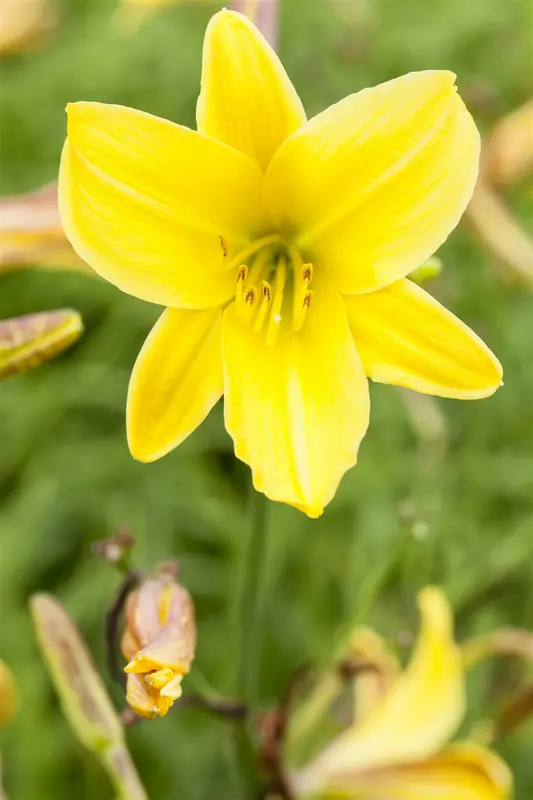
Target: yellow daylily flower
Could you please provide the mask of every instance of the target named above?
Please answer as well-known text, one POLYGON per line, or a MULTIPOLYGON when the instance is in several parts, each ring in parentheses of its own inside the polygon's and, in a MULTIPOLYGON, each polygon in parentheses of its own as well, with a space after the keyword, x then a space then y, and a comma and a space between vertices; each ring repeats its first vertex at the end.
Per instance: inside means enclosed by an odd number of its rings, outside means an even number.
POLYGON ((429 258, 458 223, 472 193, 478 170, 479 135, 457 92, 452 72, 415 72, 348 97, 307 122, 303 107, 276 54, 249 20, 236 12, 221 11, 212 18, 205 36, 201 93, 197 109, 198 132, 129 108, 85 102, 68 106, 68 134, 60 170, 60 208, 65 231, 78 254, 100 274, 124 291, 167 308, 146 341, 132 374, 127 405, 128 440, 133 456, 148 463, 164 455, 186 439, 224 393, 226 427, 234 440, 236 455, 251 466, 255 487, 274 500, 290 503, 316 518, 333 496, 344 472, 354 464, 369 421, 368 377, 447 397, 478 398, 490 395, 501 384, 501 365, 474 333, 405 276, 429 258))
POLYGON ((454 640, 451 610, 443 594, 435 588, 428 587, 419 594, 419 604, 422 616, 422 629, 410 664, 393 681, 371 710, 330 744, 306 767, 292 778, 297 797, 344 798, 348 800, 426 800, 430 797, 436 800, 503 800, 510 796, 512 781, 508 768, 495 754, 469 741, 446 745, 461 723, 466 711, 462 654, 454 640))

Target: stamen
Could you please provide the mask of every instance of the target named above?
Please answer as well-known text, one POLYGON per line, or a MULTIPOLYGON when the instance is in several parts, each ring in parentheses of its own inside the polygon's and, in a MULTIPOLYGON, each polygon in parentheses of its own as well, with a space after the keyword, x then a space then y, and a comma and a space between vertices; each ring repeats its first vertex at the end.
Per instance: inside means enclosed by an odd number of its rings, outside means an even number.
POLYGON ((309 294, 308 287, 313 278, 313 267, 311 263, 302 264, 301 270, 299 274, 295 271, 294 284, 293 307, 293 330, 296 332, 300 330, 303 324, 308 306, 311 301, 306 302, 309 294))
POLYGON ((219 235, 219 239, 222 252, 223 256, 223 258, 226 258, 228 254, 228 246, 226 238, 222 235, 219 235))
POLYGON ((254 324, 254 331, 258 334, 261 330, 270 307, 272 296, 272 292, 270 284, 266 281, 262 281, 262 297, 261 302, 254 324))
POLYGON ((309 283, 312 281, 313 277, 313 265, 310 263, 308 263, 303 265, 302 270, 303 279, 309 283))
POLYGON ((286 270, 285 259, 281 257, 278 262, 276 272, 276 281, 273 294, 272 306, 267 330, 266 343, 269 346, 273 346, 277 339, 282 318, 281 313, 283 301, 283 296, 286 280, 286 270))
POLYGON ((251 285, 257 286, 262 272, 270 259, 271 255, 268 249, 265 249, 257 254, 248 274, 248 283, 251 285))
POLYGON ((281 234, 273 234, 256 240, 243 249, 239 254, 228 263, 228 270, 232 270, 238 267, 242 263, 248 261, 251 256, 270 245, 279 243, 283 241, 281 234))
POLYGON ((310 307, 314 291, 310 290, 306 292, 301 308, 298 311, 297 315, 295 314, 293 318, 293 329, 296 333, 302 329, 309 307, 310 307))
POLYGON ((244 322, 249 322, 251 319, 255 310, 255 306, 257 298, 257 290, 254 286, 250 286, 246 291, 245 300, 245 306, 243 316, 244 322))
POLYGON ((237 278, 236 299, 236 307, 237 313, 240 317, 245 310, 244 289, 248 274, 248 267, 245 265, 240 265, 237 278))

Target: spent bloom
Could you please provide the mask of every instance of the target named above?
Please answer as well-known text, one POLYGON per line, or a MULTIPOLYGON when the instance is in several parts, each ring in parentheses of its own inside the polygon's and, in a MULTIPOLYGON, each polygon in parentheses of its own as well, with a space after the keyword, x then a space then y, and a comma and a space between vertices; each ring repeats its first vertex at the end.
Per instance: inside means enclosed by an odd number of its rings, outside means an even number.
POLYGON ((148 718, 165 715, 173 704, 182 694, 181 684, 184 676, 189 672, 196 648, 196 629, 193 603, 188 591, 176 581, 172 571, 161 568, 154 577, 146 580, 129 595, 125 609, 125 627, 121 643, 121 649, 128 663, 125 669, 127 676, 127 702, 138 715, 148 718))
POLYGON ((23 2, 15 0, 0 0, 0 56, 22 52, 34 46, 53 27, 55 16, 52 0, 27 0, 23 2))
POLYGON ((495 753, 469 741, 448 744, 460 725, 466 712, 463 661, 461 650, 454 641, 451 610, 440 590, 430 587, 419 593, 419 604, 422 616, 422 627, 412 659, 404 671, 391 667, 389 653, 386 672, 390 683, 380 698, 369 704, 356 702, 359 713, 358 720, 323 749, 314 760, 292 778, 298 798, 319 797, 365 800, 428 800, 504 800, 510 796, 512 780, 508 769, 495 753))
POLYGON ((430 257, 458 223, 476 183, 480 143, 474 122, 457 94, 452 73, 440 70, 412 73, 352 95, 307 121, 302 104, 275 53, 251 22, 237 12, 221 11, 212 18, 205 35, 201 92, 197 109, 198 132, 129 108, 82 101, 68 106, 68 134, 60 170, 60 208, 64 228, 76 251, 95 271, 129 294, 167 307, 148 337, 132 373, 127 406, 128 440, 133 457, 149 463, 173 450, 201 423, 218 399, 224 394, 225 421, 238 457, 251 466, 255 487, 272 499, 292 504, 314 518, 332 498, 344 472, 356 462, 358 449, 369 422, 368 378, 442 396, 468 399, 490 396, 501 383, 501 365, 475 334, 406 276, 430 257))

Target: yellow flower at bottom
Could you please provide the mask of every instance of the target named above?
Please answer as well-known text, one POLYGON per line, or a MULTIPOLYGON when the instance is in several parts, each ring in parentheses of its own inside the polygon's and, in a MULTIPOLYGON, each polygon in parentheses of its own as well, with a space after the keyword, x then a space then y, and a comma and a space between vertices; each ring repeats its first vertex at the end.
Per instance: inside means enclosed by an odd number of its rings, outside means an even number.
POLYGON ((151 462, 172 450, 198 426, 223 394, 226 426, 234 440, 236 455, 251 466, 255 487, 269 497, 295 506, 316 517, 331 499, 345 470, 354 465, 369 419, 368 377, 437 395, 467 399, 489 396, 501 384, 502 366, 476 335, 405 276, 430 257, 456 226, 472 194, 478 170, 479 134, 456 91, 452 72, 415 72, 350 96, 307 122, 302 105, 276 54, 246 17, 224 10, 212 17, 205 36, 201 92, 198 104, 198 132, 128 108, 92 103, 69 105, 67 138, 60 171, 60 208, 65 232, 78 253, 95 271, 129 294, 168 307, 147 339, 132 374, 127 407, 128 440, 133 456, 151 462))
POLYGON ((189 672, 196 648, 196 629, 193 603, 188 591, 174 580, 173 576, 162 571, 154 577, 145 581, 128 598, 125 610, 126 623, 121 643, 122 652, 129 662, 125 668, 127 675, 127 702, 139 716, 149 718, 166 715, 175 700, 182 696, 182 678, 189 672))
POLYGON ((504 800, 510 796, 512 781, 508 768, 495 754, 471 742, 447 743, 459 727, 466 710, 462 652, 454 641, 451 611, 443 593, 429 586, 419 594, 419 601, 422 617, 422 628, 415 651, 407 668, 394 679, 372 709, 324 749, 315 759, 292 778, 297 797, 354 800, 504 800))

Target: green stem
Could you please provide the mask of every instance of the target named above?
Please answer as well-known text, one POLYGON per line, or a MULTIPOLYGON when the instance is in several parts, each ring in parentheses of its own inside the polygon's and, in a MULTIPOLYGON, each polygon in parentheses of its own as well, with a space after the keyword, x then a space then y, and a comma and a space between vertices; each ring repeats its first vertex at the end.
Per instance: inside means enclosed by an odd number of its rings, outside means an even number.
POLYGON ((148 800, 147 794, 139 778, 137 771, 127 747, 123 744, 115 744, 102 752, 101 759, 111 781, 117 793, 119 800, 148 800))
POLYGON ((255 742, 253 719, 258 706, 257 685, 261 651, 261 634, 263 626, 266 567, 267 533, 267 517, 268 501, 264 496, 252 489, 249 504, 249 531, 244 560, 239 609, 239 643, 237 683, 238 698, 248 707, 247 719, 236 728, 236 745, 244 787, 245 797, 254 800, 260 792, 261 780, 255 742))

